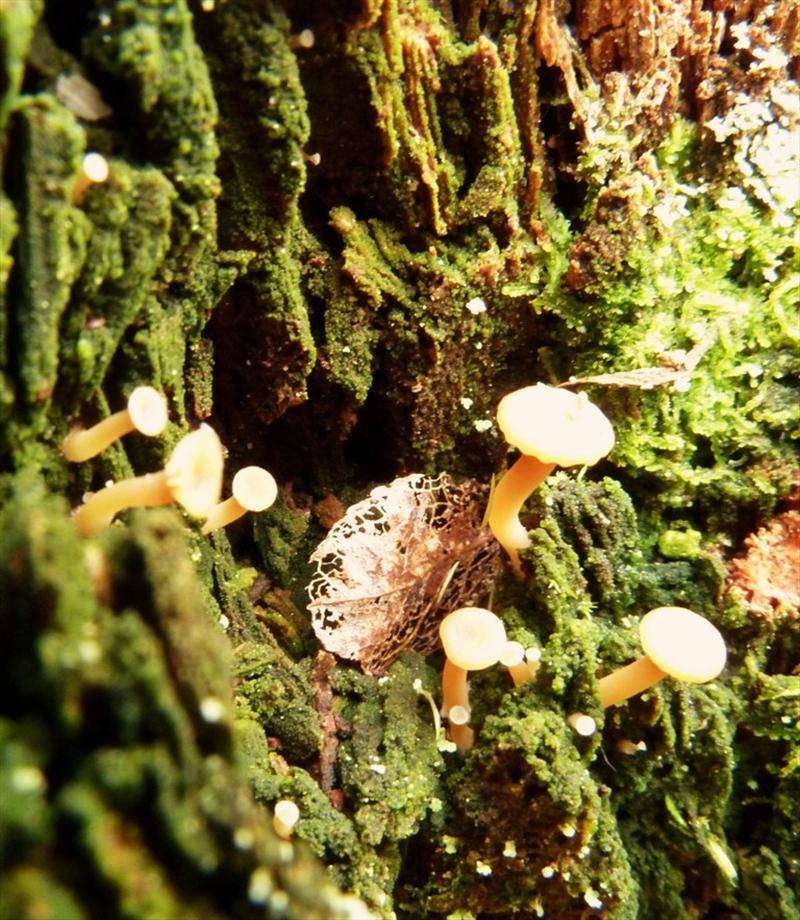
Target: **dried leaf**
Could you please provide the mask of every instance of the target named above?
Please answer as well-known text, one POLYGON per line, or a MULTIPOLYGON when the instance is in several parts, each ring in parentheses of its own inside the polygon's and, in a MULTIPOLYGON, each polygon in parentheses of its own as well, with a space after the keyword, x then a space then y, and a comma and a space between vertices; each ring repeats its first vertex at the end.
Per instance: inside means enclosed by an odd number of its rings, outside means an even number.
POLYGON ((620 387, 635 387, 646 390, 672 383, 680 390, 687 388, 690 377, 690 372, 663 367, 649 367, 614 373, 604 374, 578 378, 573 377, 559 386, 570 386, 578 384, 595 384, 620 387))
POLYGON ((426 655, 438 645, 438 623, 454 607, 480 603, 489 593, 500 568, 499 546, 482 522, 488 489, 485 485, 469 481, 456 485, 446 473, 434 479, 415 473, 374 489, 367 498, 350 507, 310 557, 317 567, 308 589, 314 631, 325 649, 360 662, 367 673, 381 673, 403 650, 412 649, 426 655))
POLYGON ((573 377, 558 386, 565 387, 581 384, 595 384, 620 387, 634 387, 647 390, 660 386, 671 384, 676 392, 684 392, 689 389, 692 371, 696 368, 705 353, 713 343, 715 337, 712 333, 707 335, 688 352, 680 349, 664 353, 661 357, 663 361, 661 365, 634 369, 626 371, 582 377, 573 377))

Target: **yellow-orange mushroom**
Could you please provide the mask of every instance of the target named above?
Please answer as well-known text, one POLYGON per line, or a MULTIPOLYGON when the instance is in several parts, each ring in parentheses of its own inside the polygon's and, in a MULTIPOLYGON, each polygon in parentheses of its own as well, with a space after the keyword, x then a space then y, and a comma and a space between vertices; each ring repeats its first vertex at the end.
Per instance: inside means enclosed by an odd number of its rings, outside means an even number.
POLYGON ((267 470, 257 466, 249 466, 241 469, 235 474, 232 483, 232 495, 212 508, 202 529, 202 534, 207 534, 236 520, 248 512, 260 512, 270 507, 277 498, 278 491, 275 479, 267 470))
POLYGON ((115 483, 93 494, 75 513, 74 519, 79 532, 86 536, 93 535, 110 524, 116 514, 125 509, 163 505, 178 502, 194 517, 205 517, 219 500, 222 479, 223 453, 218 436, 208 425, 201 425, 198 429, 183 438, 176 446, 163 470, 115 483))
POLYGON ((295 827, 300 817, 300 811, 295 801, 283 799, 276 802, 273 812, 273 826, 277 834, 283 839, 290 839, 293 833, 295 827))
POLYGON ((514 571, 518 576, 522 575, 518 551, 529 544, 527 532, 519 520, 519 513, 526 499, 547 477, 557 465, 566 466, 595 464, 610 451, 614 443, 614 434, 611 424, 599 408, 590 402, 584 393, 576 394, 540 383, 511 392, 500 401, 497 412, 497 424, 510 445, 520 450, 521 455, 501 479, 492 492, 487 513, 487 520, 496 538, 508 554, 514 571))
POLYGON ((724 667, 727 654, 723 638, 715 626, 699 614, 682 607, 661 607, 649 611, 640 622, 640 640, 645 653, 643 657, 602 678, 599 682, 599 693, 603 707, 612 706, 644 691, 668 675, 688 683, 705 683, 717 677, 724 667))
POLYGON ((73 462, 82 462, 100 453, 121 437, 136 430, 148 436, 158 435, 164 428, 168 420, 168 413, 166 401, 163 395, 150 386, 141 386, 135 388, 130 395, 125 409, 115 413, 88 429, 75 428, 66 436, 61 446, 62 452, 67 460, 73 462))
MULTIPOLYGON (((497 663, 506 645, 506 635, 503 623, 494 613, 483 608, 465 607, 452 612, 443 619, 440 625, 440 636, 446 657, 442 678, 443 702, 442 711, 447 717, 454 707, 462 707, 469 715, 469 697, 467 675, 469 671, 485 669, 497 663)), ((465 722, 455 726, 451 725, 451 738, 462 753, 472 745, 471 731, 453 730, 468 727, 465 722)))
POLYGON ((73 187, 72 199, 75 204, 80 204, 84 196, 91 185, 104 182, 108 179, 110 171, 108 161, 99 153, 95 151, 90 151, 83 156, 81 173, 77 178, 73 187))
POLYGON ((504 647, 499 660, 500 664, 508 668, 510 675, 515 686, 518 686, 531 678, 531 673, 525 659, 525 649, 520 642, 512 641, 508 641, 504 647))

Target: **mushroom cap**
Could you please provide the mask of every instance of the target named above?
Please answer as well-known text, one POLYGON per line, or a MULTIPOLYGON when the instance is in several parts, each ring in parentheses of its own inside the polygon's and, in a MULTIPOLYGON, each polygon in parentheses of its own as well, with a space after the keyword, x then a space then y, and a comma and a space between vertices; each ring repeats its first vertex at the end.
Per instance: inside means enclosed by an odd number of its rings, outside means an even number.
POLYGON ((141 386, 134 388, 129 397, 127 407, 132 423, 139 432, 148 436, 154 436, 160 434, 168 422, 168 412, 166 400, 163 395, 150 386, 141 386))
POLYGON ((109 174, 109 165, 107 160, 98 152, 93 151, 85 154, 82 163, 83 172, 90 181, 98 183, 106 181, 109 174))
POLYGON ((723 638, 717 628, 702 616, 688 609, 680 607, 661 607, 649 611, 640 621, 640 636, 642 645, 647 655, 662 671, 684 682, 703 683, 712 680, 719 675, 725 665, 727 653, 723 638))
POLYGON ((295 802, 291 800, 283 799, 275 803, 273 811, 275 817, 284 825, 288 828, 292 828, 298 821, 300 817, 300 813, 299 808, 295 802))
POLYGON ((185 436, 175 447, 165 467, 167 484, 175 499, 193 516, 204 518, 219 501, 222 483, 222 474, 224 460, 222 446, 216 433, 207 424, 202 424, 198 429, 185 436))
POLYGON ((235 475, 232 482, 232 493, 237 502, 248 511, 255 512, 263 511, 274 503, 278 492, 276 481, 268 471, 258 466, 248 466, 239 470, 235 475))
POLYGON ((521 643, 514 641, 507 641, 504 646, 500 656, 499 661, 504 667, 514 667, 523 663, 525 659, 525 650, 521 643))
POLYGON ((483 608, 471 607, 463 607, 451 613, 443 619, 440 625, 440 637, 447 657, 455 665, 466 670, 482 670, 497 663, 506 645, 506 635, 503 623, 494 613, 483 608))
POLYGON ((497 411, 497 422, 507 441, 527 456, 532 456, 543 462, 567 466, 593 464, 609 453, 614 444, 614 433, 610 422, 599 408, 589 401, 584 393, 576 394, 566 390, 539 383, 512 392, 501 399, 497 411))

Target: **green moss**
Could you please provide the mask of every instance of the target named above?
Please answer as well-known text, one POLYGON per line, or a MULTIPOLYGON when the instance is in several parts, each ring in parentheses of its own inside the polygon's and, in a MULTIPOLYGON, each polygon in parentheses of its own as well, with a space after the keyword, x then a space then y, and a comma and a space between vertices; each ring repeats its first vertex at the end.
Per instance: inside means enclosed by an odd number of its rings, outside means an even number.
POLYGON ((277 646, 263 642, 258 645, 240 646, 235 662, 234 673, 240 684, 238 694, 268 735, 276 739, 285 755, 294 763, 302 763, 319 753, 323 738, 319 717, 313 704, 313 692, 309 679, 308 667, 295 665, 277 646))
POLYGON ((113 527, 96 542, 77 540, 61 500, 48 495, 31 475, 7 485, 0 529, 0 590, 7 600, 2 609, 6 651, 2 679, 2 724, 8 740, 0 766, 0 785, 13 790, 14 809, 3 809, 1 839, 16 846, 6 853, 5 884, 9 899, 31 917, 37 904, 71 917, 105 912, 117 916, 166 915, 205 916, 265 916, 278 904, 299 916, 336 917, 345 904, 308 854, 286 849, 272 834, 265 816, 252 800, 234 740, 228 645, 205 613, 180 526, 171 512, 135 515, 131 528, 113 527), (234 837, 247 828, 249 847, 234 847, 234 837), (254 893, 253 878, 262 878, 267 886, 264 898, 254 893), (204 883, 211 872, 217 881, 211 889, 204 883))
POLYGON ((710 529, 733 530, 743 509, 763 516, 788 487, 800 422, 797 410, 797 336, 787 323, 796 294, 797 250, 786 221, 730 183, 729 176, 704 177, 694 130, 679 120, 659 150, 661 172, 652 163, 624 176, 600 172, 609 187, 598 196, 588 228, 573 242, 571 267, 565 277, 569 287, 581 299, 560 298, 550 306, 563 322, 570 342, 569 359, 559 373, 581 375, 651 366, 687 368, 686 384, 656 391, 598 391, 595 396, 613 417, 618 442, 611 459, 636 483, 644 501, 660 514, 691 506, 710 529), (590 277, 575 267, 585 262, 594 274, 590 277))

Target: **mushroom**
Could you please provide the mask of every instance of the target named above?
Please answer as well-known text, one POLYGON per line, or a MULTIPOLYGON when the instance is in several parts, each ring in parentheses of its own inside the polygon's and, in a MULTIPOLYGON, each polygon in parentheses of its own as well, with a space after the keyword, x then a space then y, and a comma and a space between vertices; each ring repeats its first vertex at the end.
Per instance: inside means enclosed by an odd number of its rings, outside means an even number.
POLYGON ((109 163, 100 153, 92 151, 83 156, 81 173, 76 180, 73 190, 73 203, 80 204, 86 192, 92 184, 105 182, 109 177, 109 163))
POLYGON ((88 429, 73 429, 62 442, 61 450, 67 460, 73 462, 84 461, 98 454, 119 438, 135 430, 149 436, 159 435, 168 421, 168 413, 166 401, 162 394, 150 386, 135 387, 129 396, 126 409, 117 412, 88 429))
POLYGON ((593 735, 596 730, 596 722, 590 715, 580 712, 576 712, 567 717, 567 722, 578 735, 582 737, 589 737, 593 735))
POLYGON ((223 461, 222 447, 216 433, 204 423, 196 430, 183 438, 172 451, 164 470, 115 483, 93 494, 76 512, 74 519, 79 532, 86 536, 93 535, 109 524, 117 513, 128 508, 156 506, 178 502, 194 517, 205 517, 218 501, 221 488, 223 461))
POLYGON ((667 675, 688 683, 706 683, 719 675, 726 662, 726 649, 723 638, 715 626, 699 614, 682 607, 660 607, 649 611, 641 620, 639 626, 641 644, 646 654, 642 658, 611 673, 599 680, 599 693, 603 707, 612 706, 644 691, 667 675))
MULTIPOLYGON (((441 622, 439 632, 446 656, 442 679, 443 702, 442 711, 446 717, 455 706, 462 707, 469 714, 469 700, 467 678, 468 671, 485 669, 497 663, 506 646, 506 635, 503 623, 494 613, 483 608, 463 607, 449 614, 441 622)), ((451 724, 451 737, 462 753, 471 746, 471 738, 465 738, 465 732, 454 732, 451 724)))
POLYGON ((508 668, 510 675, 515 686, 518 686, 531 678, 531 673, 525 659, 525 649, 520 642, 512 641, 508 641, 503 648, 499 661, 504 667, 508 668))
POLYGON ((487 520, 496 538, 506 551, 516 574, 522 576, 518 550, 528 546, 529 538, 518 517, 520 509, 527 498, 558 465, 567 466, 595 464, 610 451, 614 443, 614 433, 610 423, 600 409, 589 401, 584 393, 576 394, 540 383, 511 392, 500 401, 497 412, 497 422, 508 443, 521 451, 521 455, 496 485, 491 496, 487 513, 487 520))
POLYGON ((277 835, 283 839, 288 840, 292 835, 300 816, 300 812, 296 803, 291 800, 284 799, 279 801, 274 805, 273 826, 277 835))
POLYGON ((257 466, 248 466, 239 470, 235 475, 232 482, 232 495, 212 508, 202 529, 202 534, 207 534, 236 520, 249 511, 254 512, 264 511, 273 504, 277 496, 277 485, 272 475, 266 470, 257 466))
POLYGON ((463 753, 470 749, 474 742, 474 732, 469 723, 471 715, 470 711, 467 707, 460 705, 455 705, 450 708, 448 715, 450 740, 455 744, 456 748, 459 752, 463 753))

